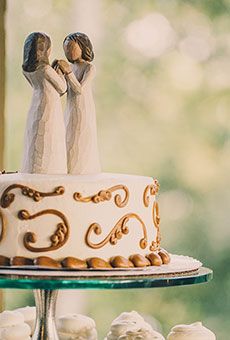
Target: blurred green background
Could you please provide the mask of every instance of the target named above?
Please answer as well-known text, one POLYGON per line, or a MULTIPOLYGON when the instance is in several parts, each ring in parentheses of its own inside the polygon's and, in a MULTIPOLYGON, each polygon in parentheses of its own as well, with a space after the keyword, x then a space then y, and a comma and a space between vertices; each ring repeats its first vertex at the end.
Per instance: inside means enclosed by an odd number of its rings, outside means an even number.
MULTIPOLYGON (((153 290, 84 292, 82 312, 95 318, 101 339, 106 333, 113 318, 123 311, 135 310, 146 315, 153 316, 160 321, 165 336, 172 325, 200 320, 217 333, 217 339, 229 339, 230 288, 229 213, 230 197, 229 193, 230 161, 230 111, 230 37, 229 26, 230 4, 228 0, 211 1, 149 0, 142 1, 102 0, 19 0, 8 0, 6 22, 7 63, 6 136, 6 169, 11 170, 19 169, 22 150, 25 121, 31 98, 31 90, 21 71, 23 42, 26 36, 32 31, 44 31, 52 37, 52 58, 63 58, 62 41, 69 32, 83 31, 90 36, 95 48, 97 77, 94 83, 100 153, 104 171, 144 175, 157 177, 161 185, 159 201, 161 212, 163 246, 171 252, 195 257, 214 270, 214 280, 207 285, 153 290)), ((10 291, 6 295, 6 307, 10 308, 33 303, 31 295, 22 291, 14 293, 10 291)))

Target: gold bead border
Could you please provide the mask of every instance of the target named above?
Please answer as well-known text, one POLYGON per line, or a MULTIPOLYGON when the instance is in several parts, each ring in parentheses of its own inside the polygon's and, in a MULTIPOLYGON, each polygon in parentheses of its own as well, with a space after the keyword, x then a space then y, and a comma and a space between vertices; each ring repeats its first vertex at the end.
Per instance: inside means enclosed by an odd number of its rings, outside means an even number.
POLYGON ((145 256, 138 254, 132 255, 128 258, 121 256, 116 256, 112 257, 107 261, 103 259, 98 257, 94 257, 88 258, 84 260, 73 257, 67 257, 59 261, 51 258, 52 257, 41 256, 33 259, 25 257, 18 256, 10 258, 5 256, 0 255, 0 267, 10 267, 15 266, 19 267, 22 266, 24 267, 29 266, 44 267, 56 269, 62 269, 66 268, 76 270, 83 269, 87 269, 94 268, 92 269, 115 268, 127 268, 155 266, 159 266, 170 263, 171 258, 169 253, 165 249, 161 249, 158 251, 150 253, 145 256))

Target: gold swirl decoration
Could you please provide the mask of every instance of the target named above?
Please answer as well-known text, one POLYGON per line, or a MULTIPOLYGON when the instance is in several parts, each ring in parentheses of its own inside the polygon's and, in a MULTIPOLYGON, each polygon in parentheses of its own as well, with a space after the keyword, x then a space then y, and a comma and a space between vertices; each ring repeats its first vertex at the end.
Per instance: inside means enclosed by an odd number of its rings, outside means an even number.
POLYGON ((155 251, 160 249, 161 236, 160 233, 160 219, 159 210, 159 206, 157 201, 156 200, 153 204, 153 208, 152 213, 153 221, 154 225, 157 230, 156 239, 156 241, 152 241, 152 242, 149 249, 152 251, 155 251))
POLYGON ((127 235, 129 233, 129 229, 127 225, 130 219, 135 219, 140 222, 143 232, 143 238, 139 241, 140 248, 145 249, 147 246, 147 233, 145 225, 141 218, 136 214, 134 213, 129 213, 125 215, 116 223, 116 224, 110 232, 102 241, 98 243, 94 243, 90 241, 90 238, 93 231, 96 235, 100 235, 102 233, 102 229, 100 225, 96 223, 91 224, 86 233, 85 240, 86 244, 90 247, 94 249, 98 249, 109 243, 112 245, 114 245, 121 239, 123 235, 127 235))
POLYGON ((21 192, 23 195, 33 199, 36 202, 40 201, 42 198, 46 197, 62 195, 64 194, 65 190, 63 186, 59 186, 55 188, 53 192, 49 192, 45 193, 46 192, 40 192, 27 186, 20 184, 13 184, 6 188, 3 193, 1 197, 0 203, 2 208, 6 208, 9 207, 14 200, 15 198, 15 194, 9 191, 11 191, 15 189, 21 189, 21 192))
POLYGON ((0 238, 0 242, 2 241, 5 235, 6 229, 5 223, 5 219, 2 211, 0 209, 0 221, 1 229, 0 238))
POLYGON ((83 197, 81 193, 77 192, 75 192, 73 196, 76 201, 85 203, 92 202, 97 204, 98 203, 106 201, 110 201, 112 198, 112 193, 118 190, 123 190, 125 195, 123 199, 122 198, 120 194, 116 194, 114 197, 114 201, 116 205, 120 208, 124 207, 127 205, 129 198, 129 192, 128 188, 124 185, 117 185, 108 189, 99 191, 97 194, 91 195, 92 196, 83 197))
MULTIPOLYGON (((159 206, 157 201, 156 200, 153 202, 152 215, 153 223, 157 231, 156 237, 156 241, 152 241, 149 249, 152 251, 155 251, 160 249, 161 236, 160 233, 160 223, 159 206)), ((149 207, 150 201, 150 195, 153 196, 157 194, 159 190, 159 186, 160 187, 158 182, 155 178, 153 184, 147 186, 144 191, 143 198, 144 205, 145 207, 149 207)))
POLYGON ((148 207, 150 202, 150 198, 149 194, 150 195, 152 196, 157 194, 159 190, 160 185, 159 184, 157 180, 158 179, 154 179, 154 180, 153 184, 147 186, 144 191, 143 198, 144 206, 147 207, 148 207))
POLYGON ((57 210, 52 209, 48 209, 39 212, 32 215, 26 210, 20 210, 18 214, 18 218, 22 220, 32 220, 37 218, 41 216, 49 214, 58 216, 62 221, 63 222, 58 223, 56 231, 50 237, 50 242, 51 242, 50 246, 37 248, 38 247, 34 247, 30 244, 36 243, 37 239, 37 237, 35 233, 31 232, 26 232, 23 240, 25 248, 32 252, 40 252, 53 251, 58 249, 62 247, 67 241, 69 237, 69 224, 67 219, 64 214, 57 210))

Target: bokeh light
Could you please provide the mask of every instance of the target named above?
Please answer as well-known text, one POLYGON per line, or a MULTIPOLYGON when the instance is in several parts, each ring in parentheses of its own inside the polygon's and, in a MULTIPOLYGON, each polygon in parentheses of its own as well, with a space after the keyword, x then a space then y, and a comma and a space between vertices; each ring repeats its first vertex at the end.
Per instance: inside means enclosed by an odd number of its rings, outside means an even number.
POLYGON ((164 53, 170 48, 172 47, 175 41, 175 33, 166 17, 159 13, 152 13, 145 16, 144 18, 131 22, 126 29, 125 34, 127 41, 130 45, 144 56, 148 58, 157 57, 161 56, 164 53))

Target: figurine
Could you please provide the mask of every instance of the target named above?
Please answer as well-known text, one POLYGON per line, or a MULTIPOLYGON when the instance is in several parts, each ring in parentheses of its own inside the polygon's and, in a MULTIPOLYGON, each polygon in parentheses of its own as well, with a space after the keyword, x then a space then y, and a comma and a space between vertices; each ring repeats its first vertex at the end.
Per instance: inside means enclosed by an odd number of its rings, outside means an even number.
POLYGON ((101 169, 98 150, 97 139, 96 116, 91 84, 95 74, 95 66, 91 64, 94 57, 93 47, 87 35, 79 32, 70 34, 64 39, 63 46, 67 60, 73 65, 69 65, 67 61, 61 60, 57 61, 57 65, 65 75, 68 87, 67 92, 67 102, 65 114, 66 128, 67 163, 68 173, 73 174, 88 174, 99 173, 101 169))
POLYGON ((33 88, 33 95, 31 104, 28 115, 25 134, 23 162, 21 172, 28 173, 59 174, 67 173, 67 160, 65 140, 65 128, 64 117, 61 105, 60 96, 66 92, 67 86, 65 78, 63 74, 60 70, 54 70, 49 64, 49 58, 51 46, 51 40, 46 34, 38 32, 33 32, 26 38, 24 46, 23 74, 33 88))

